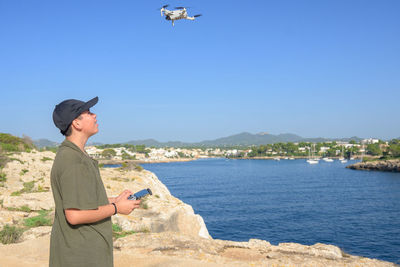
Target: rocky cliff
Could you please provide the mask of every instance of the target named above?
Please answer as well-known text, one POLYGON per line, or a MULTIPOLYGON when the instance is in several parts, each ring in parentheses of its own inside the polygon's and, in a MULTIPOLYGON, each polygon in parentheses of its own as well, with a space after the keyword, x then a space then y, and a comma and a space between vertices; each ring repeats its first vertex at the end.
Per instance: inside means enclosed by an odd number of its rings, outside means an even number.
POLYGON ((395 159, 393 160, 378 160, 374 161, 360 162, 350 165, 345 168, 348 168, 358 170, 366 170, 381 171, 396 172, 400 172, 400 159, 395 159))
MULTIPOLYGON (((113 196, 127 188, 136 191, 146 188, 152 188, 153 195, 144 200, 141 208, 136 210, 129 215, 115 215, 112 219, 121 236, 114 241, 115 266, 306 266, 396 266, 391 263, 346 254, 339 248, 331 245, 319 244, 308 246, 292 243, 283 243, 276 246, 262 240, 251 239, 247 242, 237 242, 212 239, 201 216, 195 214, 191 206, 172 196, 166 187, 157 178, 154 174, 145 170, 140 171, 134 168, 127 169, 101 169, 101 173, 108 195, 113 196)), ((13 225, 26 231, 12 244, 0 245, 0 266, 48 266, 49 239, 51 226, 42 224, 27 226, 28 219, 34 219, 47 214, 50 219, 53 215, 54 205, 49 181, 50 171, 55 154, 51 152, 35 152, 29 153, 21 153, 10 156, 12 159, 2 171, 5 175, 0 187, 0 229, 7 225, 13 225)))

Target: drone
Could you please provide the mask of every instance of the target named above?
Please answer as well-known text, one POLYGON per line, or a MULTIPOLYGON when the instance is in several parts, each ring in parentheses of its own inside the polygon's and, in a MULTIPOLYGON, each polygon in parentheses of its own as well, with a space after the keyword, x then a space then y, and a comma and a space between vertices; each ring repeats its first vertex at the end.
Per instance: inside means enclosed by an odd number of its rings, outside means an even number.
POLYGON ((164 5, 160 10, 161 16, 165 15, 165 19, 167 20, 171 20, 172 22, 172 26, 174 26, 174 21, 177 20, 183 19, 192 20, 196 20, 194 19, 201 16, 201 14, 196 15, 192 16, 193 17, 188 16, 187 11, 185 7, 175 7, 176 10, 171 10, 165 9, 170 5, 164 5))

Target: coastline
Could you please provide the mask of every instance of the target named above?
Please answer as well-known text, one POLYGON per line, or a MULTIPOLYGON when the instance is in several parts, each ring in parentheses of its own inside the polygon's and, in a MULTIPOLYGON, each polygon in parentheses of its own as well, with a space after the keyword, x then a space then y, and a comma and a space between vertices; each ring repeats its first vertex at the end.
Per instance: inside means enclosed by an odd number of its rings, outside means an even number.
MULTIPOLYGON (((152 188, 154 195, 148 199, 146 207, 138 209, 129 215, 116 215, 112 217, 113 224, 119 225, 123 231, 134 231, 135 233, 116 239, 114 243, 114 266, 129 266, 134 262, 139 266, 275 266, 396 266, 394 263, 347 254, 336 246, 325 244, 304 245, 296 243, 281 243, 273 246, 267 240, 251 239, 247 242, 241 242, 213 239, 209 234, 206 226, 201 216, 195 213, 192 207, 172 195, 164 184, 159 180, 155 174, 145 170, 130 170, 103 168, 100 171, 108 196, 116 195, 124 188, 129 188, 135 191, 145 188, 152 188)), ((26 218, 37 217, 41 211, 45 210, 49 212, 48 217, 54 216, 54 206, 50 183, 50 171, 55 154, 51 152, 36 152, 28 153, 13 154, 13 160, 7 163, 3 170, 7 178, 4 182, 5 187, 0 187, 0 226, 11 224, 17 226, 22 226, 26 218), (22 190, 27 182, 34 184, 32 191, 26 192, 22 190), (12 192, 22 192, 16 195, 12 192)), ((51 226, 46 225, 32 228, 24 233, 20 240, 16 243, 5 245, 0 244, 0 254, 5 256, 0 259, 0 266, 44 266, 48 263, 49 241, 51 226)))
POLYGON ((155 163, 160 163, 179 162, 185 162, 194 161, 198 159, 199 158, 182 158, 178 159, 174 158, 176 159, 149 160, 148 161, 144 160, 114 160, 110 159, 110 160, 99 159, 98 162, 100 164, 119 164, 128 163, 139 164, 150 163, 148 164, 155 163))
POLYGON ((400 172, 400 159, 395 159, 391 160, 379 160, 373 161, 361 162, 355 163, 345 167, 347 168, 355 170, 377 171, 394 172, 400 172))
MULTIPOLYGON (((125 163, 142 164, 162 163, 179 162, 186 162, 195 161, 201 159, 224 158, 228 159, 243 160, 278 160, 276 159, 283 160, 290 160, 290 158, 281 156, 274 157, 270 156, 260 156, 258 157, 207 157, 185 158, 172 158, 168 159, 144 160, 125 160, 103 159, 97 159, 99 164, 121 164, 125 163)), ((307 159, 310 157, 300 156, 295 156, 291 158, 295 159, 293 160, 302 159, 307 159)), ((339 160, 340 157, 328 157, 331 159, 335 160, 339 160)), ((353 158, 357 160, 361 158, 359 157, 355 157, 353 158)))

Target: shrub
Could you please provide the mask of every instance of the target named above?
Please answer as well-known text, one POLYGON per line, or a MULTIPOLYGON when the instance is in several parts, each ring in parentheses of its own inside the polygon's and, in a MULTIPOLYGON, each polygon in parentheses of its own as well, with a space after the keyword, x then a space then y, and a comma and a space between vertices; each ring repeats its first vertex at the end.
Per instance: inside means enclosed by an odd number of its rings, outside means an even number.
POLYGON ((31 212, 31 210, 28 206, 24 205, 25 206, 22 206, 18 208, 11 207, 7 207, 7 210, 12 211, 20 211, 27 212, 31 212))
POLYGON ((1 153, 1 148, 0 150, 0 169, 4 167, 9 160, 7 156, 6 156, 1 153))
POLYGON ((24 161, 20 160, 21 159, 13 158, 12 157, 8 159, 11 161, 17 161, 21 164, 24 164, 24 161))
POLYGON ((109 158, 108 159, 112 158, 116 155, 116 151, 115 150, 110 148, 111 149, 107 149, 103 150, 104 151, 100 154, 105 158, 109 158))
POLYGON ((0 182, 6 182, 7 181, 6 174, 4 173, 0 173, 0 182))
POLYGON ((52 225, 52 221, 48 216, 48 215, 50 211, 44 210, 40 211, 39 210, 39 215, 37 216, 25 219, 24 222, 25 226, 29 228, 43 226, 50 226, 52 225))
POLYGON ((53 159, 48 157, 43 157, 41 160, 43 162, 51 160, 50 161, 54 160, 53 159))
POLYGON ((121 227, 117 224, 112 224, 113 236, 116 239, 127 236, 128 235, 134 234, 136 232, 132 231, 123 231, 121 227))
POLYGON ((16 137, 9 134, 1 133, 0 134, 0 146, 2 150, 7 151, 13 152, 18 151, 27 151, 27 152, 31 151, 35 147, 32 142, 32 141, 29 137, 25 136, 22 138, 16 137))
POLYGON ((20 173, 21 177, 22 176, 30 170, 24 169, 22 169, 20 173))
POLYGON ((139 172, 143 170, 143 167, 139 165, 136 165, 135 168, 135 170, 139 171, 139 172))
POLYGON ((0 241, 1 243, 6 244, 16 243, 22 234, 23 233, 23 229, 15 227, 16 226, 11 226, 7 224, 6 224, 0 232, 0 241))
POLYGON ((29 193, 33 192, 34 185, 35 181, 30 181, 32 182, 27 182, 23 183, 24 188, 19 191, 13 192, 12 191, 11 196, 18 196, 22 194, 23 193, 29 193))

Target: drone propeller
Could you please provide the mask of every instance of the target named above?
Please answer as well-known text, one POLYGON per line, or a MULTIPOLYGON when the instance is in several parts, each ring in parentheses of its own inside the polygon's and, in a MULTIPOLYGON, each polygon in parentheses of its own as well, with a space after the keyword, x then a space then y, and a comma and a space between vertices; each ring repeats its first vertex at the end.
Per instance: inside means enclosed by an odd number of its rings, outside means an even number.
POLYGON ((175 7, 175 9, 185 9, 185 7, 175 7))
POLYGON ((161 7, 164 8, 165 8, 169 6, 168 4, 163 6, 161 7))
POLYGON ((194 17, 199 17, 203 15, 201 14, 197 14, 197 15, 192 16, 194 17))

